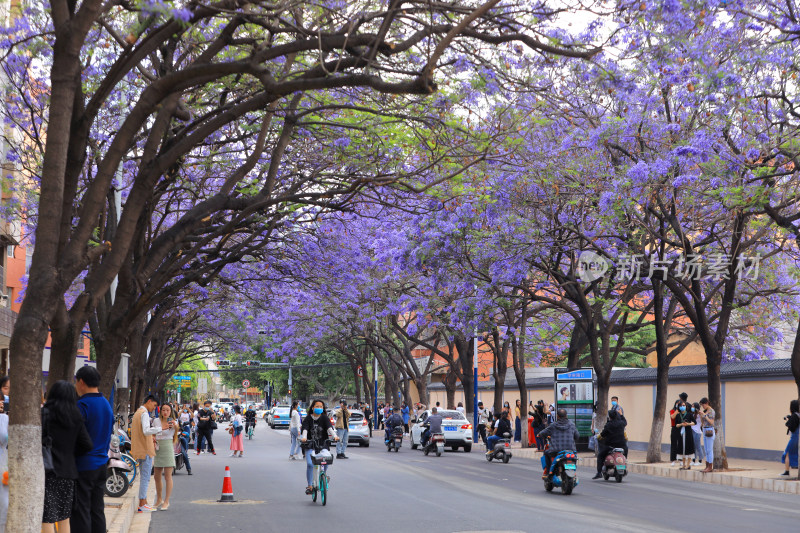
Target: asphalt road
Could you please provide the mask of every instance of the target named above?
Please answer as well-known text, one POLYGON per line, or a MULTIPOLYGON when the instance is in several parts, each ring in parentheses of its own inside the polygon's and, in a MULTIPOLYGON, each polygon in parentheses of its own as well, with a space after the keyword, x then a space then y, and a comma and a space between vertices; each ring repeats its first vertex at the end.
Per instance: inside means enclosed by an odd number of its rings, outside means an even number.
POLYGON ((631 474, 621 483, 590 480, 594 468, 584 464, 580 469, 581 482, 571 496, 544 492, 538 461, 513 457, 508 464, 485 461, 479 445, 470 453, 448 451, 439 458, 409 449, 406 441, 399 453, 387 453, 380 438, 373 438, 371 448, 349 447, 347 460, 337 460, 330 468, 331 484, 326 508, 305 495, 305 462, 288 460, 289 432, 270 430, 260 423, 252 441, 245 440, 244 458, 228 458, 228 435, 219 429, 215 436, 218 455, 191 455, 194 476, 187 476, 185 470, 176 474, 174 493, 169 511, 153 513, 150 532, 158 533, 227 531, 276 532, 290 531, 363 532, 381 531, 439 533, 469 532, 598 531, 675 532, 795 532, 800 526, 800 497, 789 495, 631 474), (231 467, 234 497, 244 503, 223 505, 214 501, 220 498, 225 464, 231 467))

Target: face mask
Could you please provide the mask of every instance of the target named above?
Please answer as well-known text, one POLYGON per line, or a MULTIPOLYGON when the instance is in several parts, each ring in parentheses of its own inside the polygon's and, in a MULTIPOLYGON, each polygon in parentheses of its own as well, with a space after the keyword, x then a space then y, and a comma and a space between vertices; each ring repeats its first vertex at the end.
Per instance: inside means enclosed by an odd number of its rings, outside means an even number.
POLYGON ((617 407, 618 403, 617 401, 613 401, 611 402, 612 406, 613 407, 617 407))
POLYGON ((682 412, 685 412, 686 411, 686 407, 684 406, 680 406, 679 410, 682 412))
POLYGON ((693 406, 691 409, 691 412, 695 412, 695 408, 693 406))
POLYGON ((321 408, 314 408, 313 411, 313 413, 317 415, 321 415, 323 411, 323 409, 321 408))

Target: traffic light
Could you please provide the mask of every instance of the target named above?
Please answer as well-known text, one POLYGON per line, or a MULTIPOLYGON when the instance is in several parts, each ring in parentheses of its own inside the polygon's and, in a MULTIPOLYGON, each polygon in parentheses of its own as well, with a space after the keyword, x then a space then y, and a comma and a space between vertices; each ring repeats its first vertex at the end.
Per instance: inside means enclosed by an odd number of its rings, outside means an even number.
POLYGON ((247 366, 260 366, 260 362, 256 361, 249 360, 245 362, 247 366))
POLYGON ((215 361, 217 367, 230 366, 231 364, 232 363, 226 360, 216 360, 218 361, 215 361))
POLYGON ((290 389, 288 389, 288 394, 290 395, 292 394, 292 390, 290 389))

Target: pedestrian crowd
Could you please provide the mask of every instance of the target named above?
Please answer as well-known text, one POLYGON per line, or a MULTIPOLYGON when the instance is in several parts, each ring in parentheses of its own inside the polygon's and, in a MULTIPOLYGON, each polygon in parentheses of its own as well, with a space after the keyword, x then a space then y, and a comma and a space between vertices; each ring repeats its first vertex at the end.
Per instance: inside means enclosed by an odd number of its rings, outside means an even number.
POLYGON ((702 465, 705 459, 705 468, 702 472, 712 472, 714 459, 714 440, 716 435, 714 426, 716 415, 714 409, 710 406, 708 398, 703 398, 698 402, 689 402, 687 393, 682 391, 669 413, 671 423, 670 444, 670 459, 672 467, 680 464, 680 470, 690 470, 692 466, 702 465))

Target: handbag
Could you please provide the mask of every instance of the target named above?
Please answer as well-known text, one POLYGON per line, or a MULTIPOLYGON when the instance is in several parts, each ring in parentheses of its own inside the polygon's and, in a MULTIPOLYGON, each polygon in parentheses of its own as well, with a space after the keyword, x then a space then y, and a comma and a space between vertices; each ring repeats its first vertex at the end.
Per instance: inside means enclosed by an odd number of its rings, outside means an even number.
POLYGON ((714 435, 714 429, 711 427, 708 427, 704 428, 704 436, 707 437, 713 437, 714 435))
POLYGON ((218 426, 216 422, 212 420, 210 423, 210 429, 214 430, 218 429, 218 426))
POLYGON ((42 409, 42 427, 43 431, 42 444, 42 455, 45 474, 55 474, 54 464, 52 454, 52 439, 47 430, 47 409, 42 409))
POLYGON ((592 451, 596 451, 597 447, 597 439, 596 435, 592 435, 589 439, 588 446, 589 450, 592 451))

